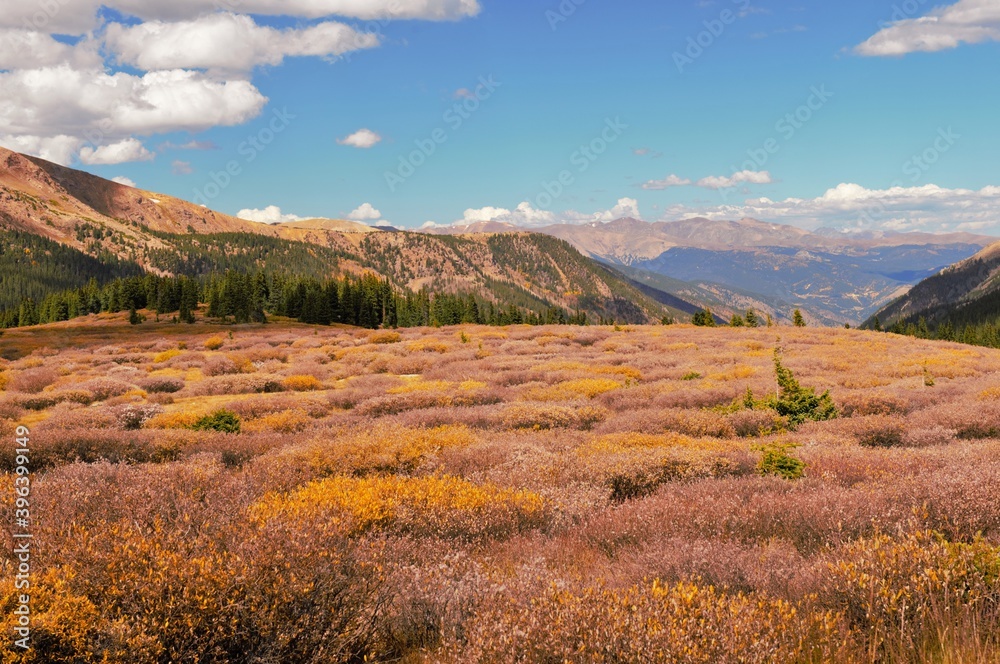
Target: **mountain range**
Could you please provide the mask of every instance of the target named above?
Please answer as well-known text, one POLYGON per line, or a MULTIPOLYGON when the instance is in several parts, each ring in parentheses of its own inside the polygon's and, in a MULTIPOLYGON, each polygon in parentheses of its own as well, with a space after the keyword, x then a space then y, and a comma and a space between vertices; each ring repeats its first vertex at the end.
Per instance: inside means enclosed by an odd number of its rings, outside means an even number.
POLYGON ((5 264, 15 265, 17 273, 0 277, 0 308, 57 284, 63 287, 85 278, 140 272, 197 275, 227 269, 281 269, 319 278, 377 272, 402 289, 471 294, 534 309, 550 307, 586 311, 593 318, 645 323, 668 315, 683 320, 706 305, 724 319, 751 308, 782 321, 798 307, 813 324, 859 323, 879 311, 887 319, 966 299, 990 290, 1000 264, 1000 251, 986 250, 994 238, 970 234, 813 231, 750 219, 730 221, 696 218, 673 222, 648 222, 632 218, 526 229, 494 221, 411 232, 335 219, 313 219, 270 225, 243 220, 163 194, 143 190, 0 148, 0 233, 16 233, 56 243, 62 252, 79 252, 81 259, 59 255, 80 274, 55 276, 38 256, 55 256, 51 248, 34 252, 28 262, 10 250, 32 250, 7 238, 5 264))
POLYGON ((227 270, 280 270, 318 278, 377 272, 398 288, 456 294, 473 294, 490 301, 537 311, 553 307, 588 313, 591 320, 606 319, 639 323, 657 321, 666 315, 685 315, 685 311, 651 298, 619 272, 585 257, 565 242, 546 235, 522 232, 453 237, 381 230, 350 221, 319 219, 272 226, 243 220, 166 195, 138 189, 0 148, 0 308, 14 306, 25 297, 37 297, 54 288, 68 288, 96 279, 144 272, 196 276, 227 270))
MULTIPOLYGON (((921 281, 993 243, 994 238, 966 233, 943 234, 878 232, 848 233, 826 229, 813 232, 795 227, 747 219, 733 221, 696 218, 673 222, 646 222, 628 217, 604 223, 550 225, 533 229, 568 241, 583 253, 626 272, 632 279, 670 291, 680 297, 718 306, 724 310, 752 307, 786 319, 794 308, 801 308, 812 321, 828 324, 859 323, 921 281)), ((437 233, 501 232, 515 227, 493 221, 433 230, 437 233)))

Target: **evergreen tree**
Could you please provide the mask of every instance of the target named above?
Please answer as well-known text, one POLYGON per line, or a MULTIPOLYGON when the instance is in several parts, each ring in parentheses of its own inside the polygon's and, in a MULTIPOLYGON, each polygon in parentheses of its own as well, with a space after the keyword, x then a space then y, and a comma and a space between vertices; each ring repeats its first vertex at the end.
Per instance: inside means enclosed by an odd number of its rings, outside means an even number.
POLYGON ((806 327, 806 322, 800 310, 796 308, 793 312, 793 325, 796 327, 806 327))

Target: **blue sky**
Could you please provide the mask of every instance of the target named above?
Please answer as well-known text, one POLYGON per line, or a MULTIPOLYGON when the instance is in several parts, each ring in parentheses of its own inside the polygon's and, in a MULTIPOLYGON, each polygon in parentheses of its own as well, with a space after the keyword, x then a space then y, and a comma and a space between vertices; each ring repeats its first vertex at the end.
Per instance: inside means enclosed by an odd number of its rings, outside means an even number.
MULTIPOLYGON (((669 220, 698 215, 726 218, 746 216, 805 226, 997 232, 1000 136, 996 126, 1000 12, 985 0, 936 5, 929 0, 766 1, 728 0, 677 2, 413 0, 410 16, 372 21, 370 16, 283 15, 263 0, 248 3, 262 10, 245 18, 255 29, 277 28, 245 62, 232 62, 208 51, 178 61, 176 41, 156 49, 155 38, 174 23, 207 20, 197 8, 136 15, 127 0, 98 20, 62 27, 44 26, 74 35, 76 70, 96 67, 136 77, 183 69, 227 89, 209 109, 227 108, 208 119, 122 121, 98 140, 76 145, 7 117, 0 101, 0 142, 231 213, 262 219, 320 216, 348 217, 406 227, 493 219, 529 226, 560 222, 604 221, 623 215, 669 220), (336 48, 316 35, 292 45, 290 32, 343 23, 379 42, 341 57, 306 54, 336 48), (156 30, 135 36, 148 23, 156 30)), ((31 66, 5 60, 0 49, 0 91, 19 92, 12 77, 31 66)), ((76 130, 87 124, 57 119, 76 130)))

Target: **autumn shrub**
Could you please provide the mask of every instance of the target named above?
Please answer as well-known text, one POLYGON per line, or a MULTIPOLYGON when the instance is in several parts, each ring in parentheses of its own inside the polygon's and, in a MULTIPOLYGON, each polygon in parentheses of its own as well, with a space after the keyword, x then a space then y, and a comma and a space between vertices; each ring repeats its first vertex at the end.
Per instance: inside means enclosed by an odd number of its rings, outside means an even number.
POLYGON ((909 400, 899 396, 882 392, 863 392, 848 395, 839 400, 838 407, 841 413, 846 417, 873 415, 904 415, 909 412, 911 406, 909 400))
POLYGON ((603 393, 623 388, 623 383, 618 381, 606 378, 588 378, 567 381, 550 386, 530 389, 523 395, 525 399, 533 401, 570 401, 581 398, 591 399, 603 393))
POLYGON ((371 334, 369 338, 369 342, 375 344, 381 344, 385 345, 398 343, 402 340, 402 336, 398 332, 391 330, 380 330, 371 334))
POLYGON ((10 373, 5 371, 0 371, 0 392, 6 391, 10 378, 10 373))
POLYGON ((173 348, 159 353, 153 357, 153 364, 160 364, 168 361, 180 355, 181 355, 181 349, 173 348))
POLYGON ((323 389, 323 385, 321 381, 314 376, 310 375, 294 375, 285 378, 281 383, 286 389, 297 392, 303 392, 319 390, 323 389))
POLYGON ((207 378, 188 386, 184 393, 194 396, 212 396, 246 394, 266 394, 282 392, 286 390, 281 377, 267 374, 239 374, 207 378))
POLYGON ((845 661, 849 634, 843 619, 837 614, 755 595, 727 594, 712 587, 689 582, 670 586, 657 581, 619 590, 596 586, 574 591, 555 587, 540 597, 501 599, 479 613, 468 627, 465 639, 446 648, 453 662, 497 663, 562 662, 567 664, 601 662, 637 664, 653 661, 714 664, 718 663, 823 662, 845 661))
POLYGON ((182 379, 157 376, 153 376, 139 382, 139 386, 147 392, 153 394, 172 394, 177 392, 184 388, 185 383, 182 379))
POLYGON ((79 385, 78 388, 92 393, 96 401, 104 401, 110 398, 121 396, 133 389, 134 385, 130 383, 110 378, 95 378, 86 381, 79 385))
POLYGON ((307 429, 313 421, 306 411, 301 409, 294 409, 271 414, 247 423, 242 427, 242 431, 251 432, 272 431, 286 434, 299 433, 307 429))
MULTIPOLYGON (((40 470, 75 463, 95 463, 103 461, 114 463, 146 463, 152 461, 157 450, 161 444, 146 436, 142 436, 138 432, 103 429, 77 429, 61 429, 56 436, 46 435, 33 442, 31 460, 31 469, 40 470)), ((0 452, 0 470, 7 472, 14 472, 14 455, 4 450, 0 452)))
POLYGON ((225 341, 221 336, 214 336, 207 339, 203 344, 204 348, 211 351, 215 351, 220 349, 224 345, 225 341))
POLYGON ((177 411, 173 412, 165 412, 154 416, 146 422, 146 427, 150 429, 193 429, 196 424, 205 415, 194 411, 177 411))
POLYGON ((504 489, 491 485, 477 485, 462 479, 444 476, 413 478, 394 476, 368 478, 333 477, 311 483, 289 494, 268 495, 251 508, 251 518, 261 524, 275 519, 313 522, 317 520, 343 524, 349 535, 355 536, 375 530, 468 540, 502 538, 512 533, 543 525, 547 508, 541 497, 530 492, 504 489))
POLYGON ((383 423, 378 423, 346 434, 329 438, 322 436, 303 446, 282 451, 279 456, 282 463, 291 466, 300 465, 306 467, 310 476, 323 477, 339 474, 360 477, 381 473, 412 473, 431 456, 443 449, 471 446, 478 441, 478 436, 464 425, 444 426, 422 429, 383 423))
POLYGON ((163 408, 158 405, 141 405, 127 404, 115 408, 113 412, 114 424, 115 428, 127 431, 132 431, 141 429, 149 420, 163 412, 163 408))
POLYGON ((741 448, 725 443, 700 440, 672 433, 661 435, 624 433, 598 436, 576 449, 576 454, 584 479, 608 487, 611 500, 619 502, 648 495, 665 483, 687 479, 720 477, 746 472, 745 454, 741 448))
POLYGON ((499 424, 503 427, 509 429, 522 429, 541 430, 563 428, 571 428, 590 429, 596 424, 605 420, 609 415, 609 410, 600 406, 580 406, 576 407, 548 405, 544 406, 532 404, 511 404, 502 409, 498 415, 499 424))
POLYGON ((740 410, 725 416, 737 437, 743 438, 764 436, 781 430, 787 427, 787 420, 771 409, 740 410))
POLYGON ((971 629, 973 637, 983 645, 990 640, 996 645, 993 628, 1000 615, 1000 549, 981 540, 966 544, 949 542, 931 532, 919 531, 896 538, 882 535, 845 545, 828 556, 824 566, 823 598, 828 604, 841 610, 859 634, 866 640, 867 650, 880 660, 909 661, 910 653, 950 651, 950 640, 963 637, 961 632, 971 629))
POLYGON ((7 385, 9 391, 27 394, 38 394, 44 389, 57 381, 59 377, 58 373, 55 369, 48 367, 41 366, 39 367, 25 370, 12 373, 7 385))
POLYGON ((849 429, 859 445, 867 447, 895 447, 903 445, 906 438, 906 420, 897 416, 876 415, 854 418, 849 424, 849 429))

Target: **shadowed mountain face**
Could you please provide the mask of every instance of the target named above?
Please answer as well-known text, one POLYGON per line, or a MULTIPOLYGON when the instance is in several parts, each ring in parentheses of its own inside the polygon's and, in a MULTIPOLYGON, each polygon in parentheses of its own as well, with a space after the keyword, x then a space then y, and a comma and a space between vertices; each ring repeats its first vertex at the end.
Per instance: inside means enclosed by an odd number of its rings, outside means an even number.
MULTIPOLYGON (((947 269, 920 282, 907 293, 878 311, 877 316, 880 322, 887 325, 897 322, 915 322, 920 318, 925 318, 931 325, 949 320, 959 324, 967 323, 972 324, 994 320, 1000 312, 1000 242, 984 249, 972 257, 957 263, 947 269)), ((874 317, 867 323, 874 324, 874 317)))

